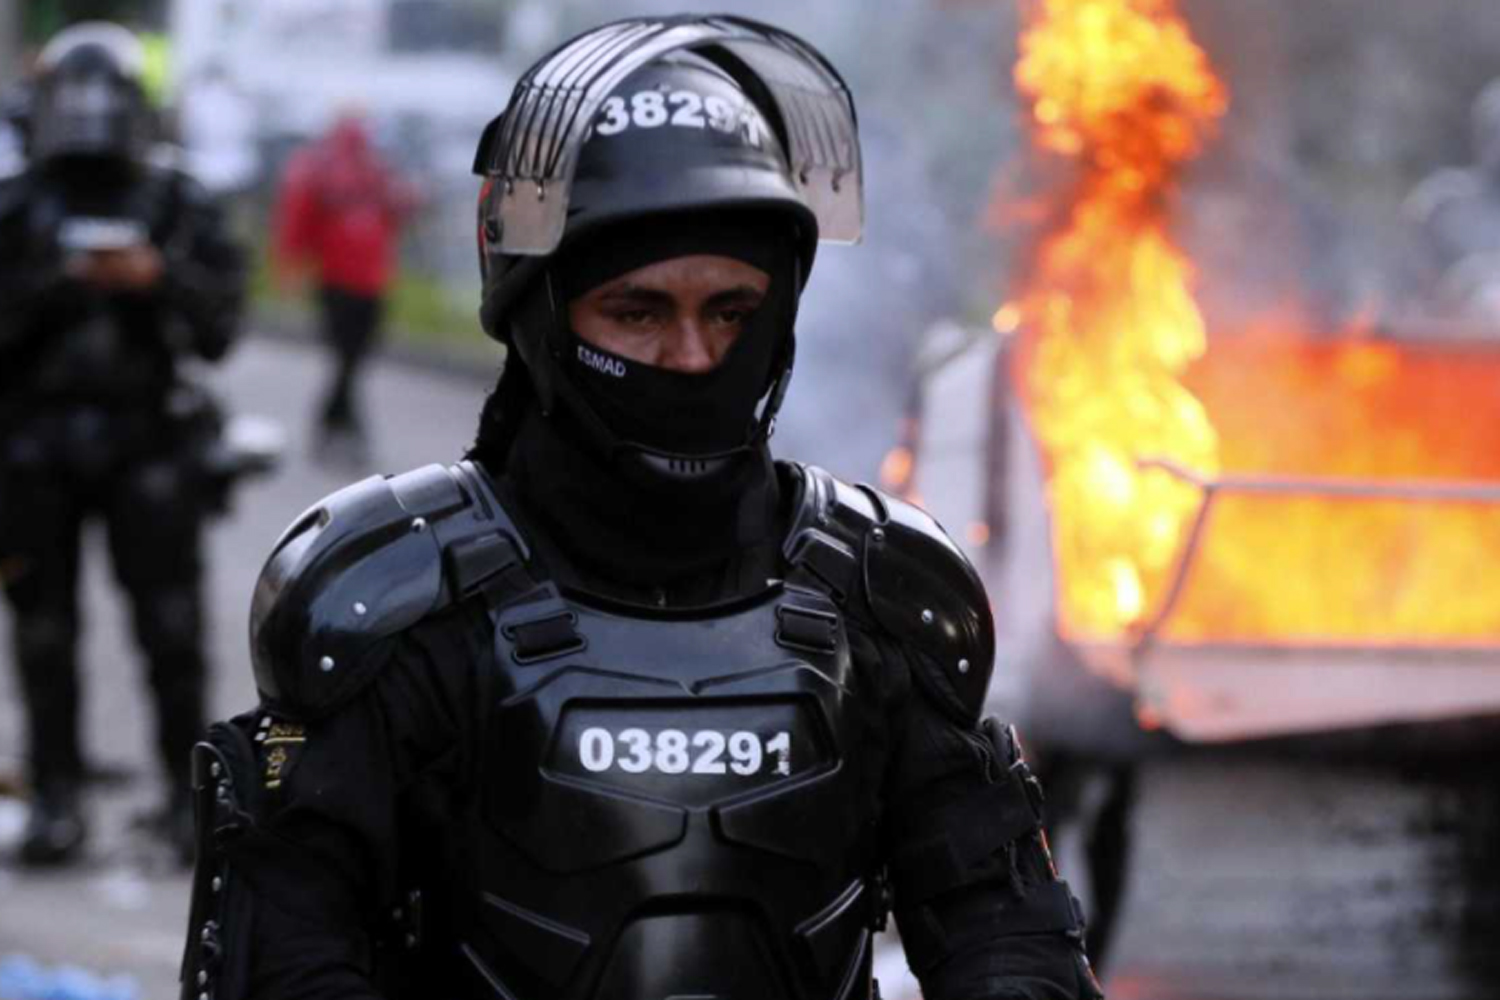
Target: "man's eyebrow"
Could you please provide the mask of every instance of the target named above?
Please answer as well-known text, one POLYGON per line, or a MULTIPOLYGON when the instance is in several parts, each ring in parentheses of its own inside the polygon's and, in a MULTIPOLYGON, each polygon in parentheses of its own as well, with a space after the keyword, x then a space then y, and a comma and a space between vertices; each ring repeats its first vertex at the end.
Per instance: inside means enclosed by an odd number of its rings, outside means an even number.
POLYGON ((638 305, 654 305, 671 304, 674 300, 671 294, 663 290, 628 283, 609 288, 600 293, 599 300, 605 302, 625 302, 638 305))
POLYGON ((712 305, 719 305, 729 302, 749 301, 757 303, 765 298, 766 292, 752 285, 741 285, 715 293, 707 302, 712 305))

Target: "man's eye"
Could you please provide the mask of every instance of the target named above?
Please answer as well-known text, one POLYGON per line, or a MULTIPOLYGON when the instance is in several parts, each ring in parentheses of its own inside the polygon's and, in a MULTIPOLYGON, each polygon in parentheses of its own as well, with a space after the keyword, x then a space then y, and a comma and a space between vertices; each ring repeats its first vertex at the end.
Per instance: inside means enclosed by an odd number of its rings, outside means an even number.
POLYGON ((618 323, 628 326, 647 326, 655 321, 655 313, 650 310, 642 309, 631 309, 616 312, 612 318, 618 323))
POLYGON ((717 318, 721 324, 738 326, 743 324, 753 312, 752 308, 734 307, 719 310, 717 318))

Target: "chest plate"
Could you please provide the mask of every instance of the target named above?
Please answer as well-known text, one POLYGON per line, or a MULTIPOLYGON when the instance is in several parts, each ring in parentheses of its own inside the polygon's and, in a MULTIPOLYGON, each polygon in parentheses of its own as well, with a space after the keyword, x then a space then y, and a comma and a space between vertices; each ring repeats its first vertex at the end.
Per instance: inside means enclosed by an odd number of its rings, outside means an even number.
MULTIPOLYGON (((29 320, 42 335, 39 348, 27 363, 26 390, 31 399, 96 405, 102 410, 159 402, 172 378, 172 352, 164 335, 160 293, 119 296, 76 283, 66 295, 53 297, 43 313, 29 320)), ((151 175, 130 183, 83 191, 51 184, 40 188, 28 216, 28 253, 60 269, 85 255, 150 245, 162 250, 170 234, 167 185, 151 175)))
POLYGON ((841 1000, 868 992, 876 781, 860 753, 879 714, 854 662, 836 606, 821 593, 775 588, 741 605, 692 616, 658 617, 553 598, 500 610, 496 630, 497 669, 488 698, 480 898, 476 927, 463 949, 475 975, 494 996, 519 998, 810 998, 841 1000))

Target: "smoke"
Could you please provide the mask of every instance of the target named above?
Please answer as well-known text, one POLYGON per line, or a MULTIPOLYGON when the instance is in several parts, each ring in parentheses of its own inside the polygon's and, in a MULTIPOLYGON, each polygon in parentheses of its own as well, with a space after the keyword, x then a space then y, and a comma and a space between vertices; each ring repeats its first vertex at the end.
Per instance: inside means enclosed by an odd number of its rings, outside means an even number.
POLYGON ((1441 167, 1472 163, 1470 111, 1474 97, 1500 70, 1500 28, 1489 0, 1436 0, 1418 5, 1373 5, 1357 0, 1320 0, 1316 5, 1280 0, 1248 5, 1230 0, 1198 0, 1185 13, 1234 96, 1219 136, 1190 177, 1181 213, 1181 241, 1199 268, 1199 297, 1212 329, 1236 329, 1296 302, 1314 332, 1335 332, 1354 316, 1418 314, 1426 307, 1421 240, 1401 206, 1424 177, 1441 167))

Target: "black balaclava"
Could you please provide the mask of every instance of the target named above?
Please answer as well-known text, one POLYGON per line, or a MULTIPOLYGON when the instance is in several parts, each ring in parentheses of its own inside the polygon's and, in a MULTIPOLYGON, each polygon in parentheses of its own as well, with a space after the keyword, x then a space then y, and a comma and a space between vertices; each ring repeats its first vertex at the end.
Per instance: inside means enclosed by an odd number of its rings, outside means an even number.
MULTIPOLYGON (((738 553, 767 541, 776 505, 776 487, 758 407, 789 360, 798 293, 798 270, 791 229, 775 213, 722 211, 646 217, 610 226, 563 250, 517 309, 516 323, 548 323, 556 398, 545 414, 536 404, 520 410, 504 468, 532 520, 537 521, 570 560, 594 575, 629 588, 653 588, 712 572, 733 562, 738 553), (584 343, 567 323, 567 306, 574 298, 616 277, 655 262, 690 255, 720 255, 743 261, 771 275, 767 294, 723 359, 713 370, 699 375, 674 372, 627 359, 584 343), (674 477, 655 474, 629 453, 637 447, 674 456, 691 465, 695 458, 716 458, 720 469, 713 475, 674 477)), ((481 428, 479 454, 485 453, 487 420, 481 428)))

